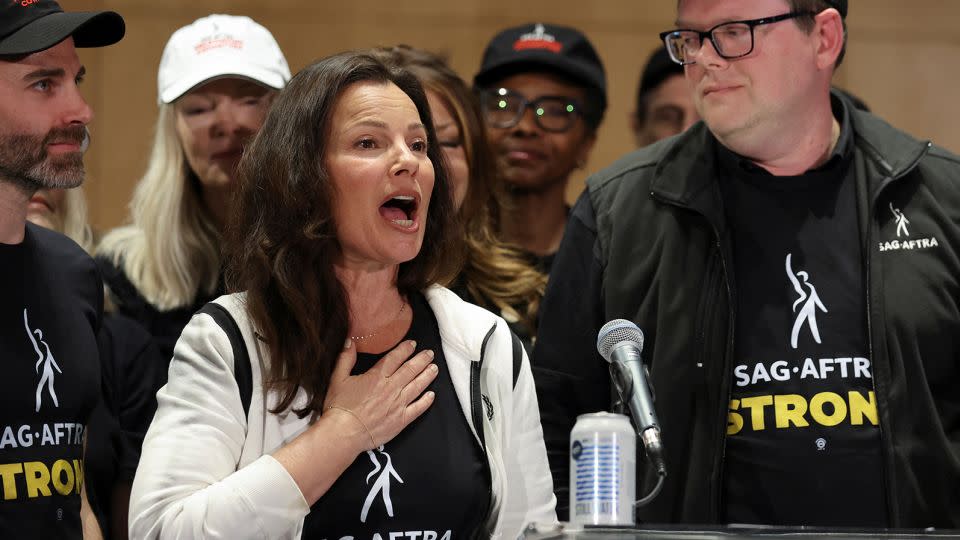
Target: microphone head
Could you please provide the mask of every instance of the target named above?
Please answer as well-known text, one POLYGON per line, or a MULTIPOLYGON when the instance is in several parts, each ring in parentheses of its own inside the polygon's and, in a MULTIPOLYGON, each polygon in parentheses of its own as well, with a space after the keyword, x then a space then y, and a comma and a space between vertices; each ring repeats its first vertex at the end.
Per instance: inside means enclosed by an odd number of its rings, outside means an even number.
POLYGON ((598 334, 597 347, 598 352, 607 362, 612 362, 611 353, 614 347, 623 342, 630 342, 636 345, 639 350, 642 351, 644 341, 644 337, 642 332, 633 322, 622 319, 615 319, 605 324, 600 330, 598 334))

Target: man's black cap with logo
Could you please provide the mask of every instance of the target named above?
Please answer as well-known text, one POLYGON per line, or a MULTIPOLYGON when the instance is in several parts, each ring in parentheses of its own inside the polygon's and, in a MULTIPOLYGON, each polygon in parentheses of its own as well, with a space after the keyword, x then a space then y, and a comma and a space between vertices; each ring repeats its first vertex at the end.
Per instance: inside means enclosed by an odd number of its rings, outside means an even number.
POLYGON ((58 44, 68 37, 73 35, 75 47, 101 47, 118 42, 125 35, 125 23, 120 15, 112 11, 88 12, 64 12, 57 2, 50 0, 0 0, 0 56, 13 56, 29 54, 45 50, 58 44))
POLYGON ((665 46, 661 45, 650 56, 643 70, 638 90, 638 99, 657 88, 662 83, 671 76, 677 75, 684 76, 684 67, 671 59, 665 46))
POLYGON ((473 80, 476 88, 486 88, 507 77, 519 73, 540 71, 556 74, 587 90, 592 105, 598 115, 595 119, 598 125, 607 105, 605 72, 603 64, 594 47, 584 34, 573 28, 558 25, 535 23, 509 28, 498 33, 489 43, 484 52, 480 69, 473 80))

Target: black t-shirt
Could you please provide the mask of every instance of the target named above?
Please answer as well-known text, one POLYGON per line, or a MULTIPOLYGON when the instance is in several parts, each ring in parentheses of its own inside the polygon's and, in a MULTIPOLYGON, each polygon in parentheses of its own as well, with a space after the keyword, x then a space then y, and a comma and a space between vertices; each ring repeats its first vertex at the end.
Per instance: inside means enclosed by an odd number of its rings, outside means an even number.
MULTIPOLYGON (((371 539, 378 535, 382 538, 463 539, 472 537, 484 521, 489 505, 491 488, 485 456, 471 430, 454 389, 444 357, 437 322, 425 298, 419 293, 410 296, 413 322, 405 338, 417 340, 417 350, 433 349, 439 373, 429 388, 436 393, 435 401, 428 410, 393 439, 379 448, 361 454, 314 505, 305 520, 303 538, 338 540, 342 538, 371 539)), ((353 374, 365 373, 381 358, 382 354, 359 354, 353 374)))
POLYGON ((161 355, 169 361, 172 357, 174 347, 184 328, 194 314, 207 303, 223 294, 224 287, 222 281, 213 295, 200 294, 191 305, 168 310, 160 310, 146 300, 129 279, 120 266, 116 265, 108 258, 100 256, 95 259, 113 301, 116 305, 118 312, 142 325, 154 338, 161 355))
POLYGON ((80 247, 64 236, 28 223, 23 242, 16 245, 0 244, 0 352, 4 371, 0 381, 0 452, 0 538, 81 538, 80 509, 80 491, 83 481, 83 438, 91 412, 98 399, 100 377, 96 336, 100 323, 103 300, 102 286, 94 263, 80 247))
POLYGON ((156 393, 166 380, 167 369, 170 359, 162 357, 150 334, 133 320, 116 313, 109 313, 104 316, 98 339, 100 348, 102 396, 90 419, 86 462, 89 502, 99 522, 105 538, 111 538, 114 519, 112 503, 114 489, 119 486, 127 490, 132 483, 139 460, 143 439, 157 408, 156 393))
POLYGON ((545 275, 549 275, 553 265, 556 256, 556 252, 545 255, 537 255, 530 253, 525 253, 529 258, 530 262, 534 267, 545 275))
POLYGON ((724 464, 725 522, 833 526, 886 526, 886 515, 878 418, 866 332, 865 289, 852 165, 852 134, 841 107, 835 112, 844 123, 834 156, 823 166, 796 177, 776 177, 716 144, 725 208, 733 242, 736 294, 735 357, 724 464))
MULTIPOLYGON (((549 276, 555 259, 558 252, 554 252, 544 255, 538 255, 528 251, 524 251, 524 254, 527 258, 529 263, 542 273, 549 276)), ((572 209, 570 206, 565 205, 565 212, 568 218, 572 209)))

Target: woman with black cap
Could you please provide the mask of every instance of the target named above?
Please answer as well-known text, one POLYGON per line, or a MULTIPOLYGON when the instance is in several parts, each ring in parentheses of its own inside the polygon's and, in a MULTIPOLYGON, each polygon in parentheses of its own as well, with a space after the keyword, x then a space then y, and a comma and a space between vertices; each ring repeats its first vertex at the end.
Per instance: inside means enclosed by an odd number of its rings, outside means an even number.
POLYGON ((596 139, 596 134, 606 107, 606 81, 604 67, 594 47, 582 33, 573 28, 547 24, 529 24, 502 31, 493 38, 486 48, 479 73, 475 76, 474 85, 479 90, 488 133, 502 174, 508 185, 508 199, 501 225, 501 237, 525 249, 542 271, 549 273, 553 257, 559 246, 569 210, 565 197, 567 183, 574 170, 585 166, 596 139))

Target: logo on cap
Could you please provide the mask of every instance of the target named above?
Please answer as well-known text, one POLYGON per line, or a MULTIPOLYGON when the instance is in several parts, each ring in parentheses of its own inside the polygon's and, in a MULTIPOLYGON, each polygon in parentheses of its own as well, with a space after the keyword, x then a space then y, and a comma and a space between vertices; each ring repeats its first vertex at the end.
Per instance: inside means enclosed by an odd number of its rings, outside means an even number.
POLYGON ((216 35, 205 37, 201 42, 194 46, 195 51, 198 55, 214 49, 218 49, 227 47, 237 49, 243 49, 244 44, 243 40, 239 40, 230 35, 222 34, 216 34, 216 35))
POLYGON ((539 23, 535 25, 533 32, 523 34, 513 45, 513 50, 518 51, 536 49, 545 49, 555 53, 560 53, 562 48, 562 44, 556 41, 554 36, 545 32, 545 26, 539 23))
POLYGON ((235 49, 243 49, 244 42, 227 33, 223 33, 220 29, 218 24, 214 21, 213 26, 213 34, 202 38, 198 44, 194 46, 194 50, 198 55, 208 51, 227 47, 235 49))

